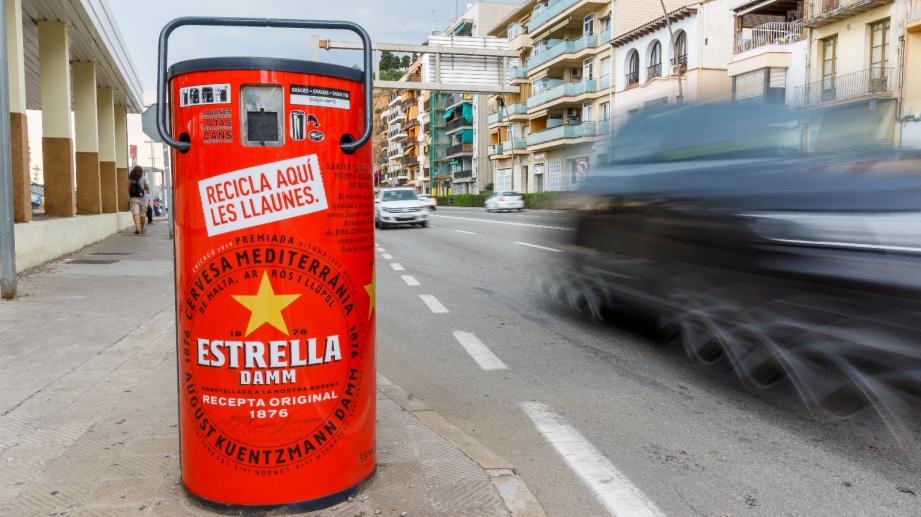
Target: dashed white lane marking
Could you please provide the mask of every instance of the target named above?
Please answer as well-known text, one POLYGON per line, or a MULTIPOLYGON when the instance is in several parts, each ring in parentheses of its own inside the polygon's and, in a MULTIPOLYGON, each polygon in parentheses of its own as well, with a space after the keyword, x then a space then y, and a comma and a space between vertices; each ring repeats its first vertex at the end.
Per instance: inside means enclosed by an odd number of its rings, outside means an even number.
POLYGON ((515 244, 547 251, 556 252, 562 252, 562 250, 554 248, 529 243, 525 242, 516 241, 515 244))
POLYGON ((393 270, 397 271, 401 271, 405 270, 403 266, 401 264, 397 263, 390 263, 391 266, 393 270))
POLYGON ((413 276, 409 275, 402 275, 401 277, 405 283, 409 286, 419 286, 420 284, 413 276))
POLYGON ((507 365, 495 355, 472 333, 460 331, 453 331, 454 336, 476 363, 484 370, 502 370, 507 369, 507 365))
POLYGON ((598 499, 612 515, 638 517, 664 517, 664 513, 650 500, 622 473, 573 427, 562 417, 552 412, 546 405, 536 402, 524 402, 521 407, 547 441, 552 445, 570 467, 589 487, 598 499))
POLYGON ((437 314, 442 313, 449 313, 448 309, 433 295, 419 295, 419 296, 432 312, 437 314))
POLYGON ((454 231, 459 233, 471 235, 476 235, 476 233, 474 232, 464 230, 456 229, 454 231))
POLYGON ((385 259, 388 260, 392 260, 392 255, 385 253, 384 253, 380 256, 385 259))
POLYGON ((546 225, 527 223, 508 221, 502 221, 487 219, 455 216, 437 215, 433 215, 430 217, 437 217, 449 219, 453 219, 487 223, 520 226, 526 227, 558 230, 567 231, 574 231, 574 228, 568 227, 546 225))

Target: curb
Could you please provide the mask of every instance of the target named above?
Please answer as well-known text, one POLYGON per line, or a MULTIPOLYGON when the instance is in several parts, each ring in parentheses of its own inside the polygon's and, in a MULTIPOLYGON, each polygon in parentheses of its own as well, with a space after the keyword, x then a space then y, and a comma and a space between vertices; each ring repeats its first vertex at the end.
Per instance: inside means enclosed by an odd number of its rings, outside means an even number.
POLYGON ((546 517, 545 513, 525 483, 516 473, 513 464, 491 451, 445 419, 437 412, 427 407, 422 401, 388 379, 378 375, 378 389, 404 409, 411 413, 460 450, 467 456, 481 466, 490 478, 512 516, 519 517, 546 517))

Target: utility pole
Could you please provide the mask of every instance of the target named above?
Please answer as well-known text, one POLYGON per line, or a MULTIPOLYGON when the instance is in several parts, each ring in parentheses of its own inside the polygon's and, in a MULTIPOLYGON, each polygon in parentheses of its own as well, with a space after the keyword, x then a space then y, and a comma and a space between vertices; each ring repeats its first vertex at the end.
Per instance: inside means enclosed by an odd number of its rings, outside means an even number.
POLYGON ((5 10, 0 6, 0 295, 4 299, 14 300, 17 290, 16 276, 15 229, 13 207, 12 167, 11 163, 9 95, 6 41, 6 17, 5 10))

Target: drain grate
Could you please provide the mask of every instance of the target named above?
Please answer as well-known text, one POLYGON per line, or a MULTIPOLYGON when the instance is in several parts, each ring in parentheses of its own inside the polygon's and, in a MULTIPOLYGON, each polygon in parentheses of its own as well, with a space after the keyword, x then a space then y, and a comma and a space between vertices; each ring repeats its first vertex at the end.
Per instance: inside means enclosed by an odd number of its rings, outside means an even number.
POLYGON ((111 259, 74 259, 66 261, 69 264, 80 264, 101 265, 115 264, 119 260, 111 259))

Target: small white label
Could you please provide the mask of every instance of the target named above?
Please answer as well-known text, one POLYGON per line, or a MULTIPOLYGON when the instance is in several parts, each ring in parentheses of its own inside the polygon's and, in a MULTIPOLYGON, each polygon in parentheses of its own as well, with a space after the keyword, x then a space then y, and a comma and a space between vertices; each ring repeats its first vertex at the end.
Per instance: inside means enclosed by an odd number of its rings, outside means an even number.
POLYGON ((202 105, 227 104, 231 102, 231 91, 230 84, 211 84, 186 87, 180 89, 180 107, 202 105))
POLYGON ((289 103, 293 105, 323 107, 341 109, 350 109, 350 91, 324 87, 301 85, 291 85, 289 88, 289 103))
POLYGON ((230 172, 199 181, 199 187, 207 233, 211 236, 279 221, 326 210, 328 205, 317 155, 314 154, 230 172))

